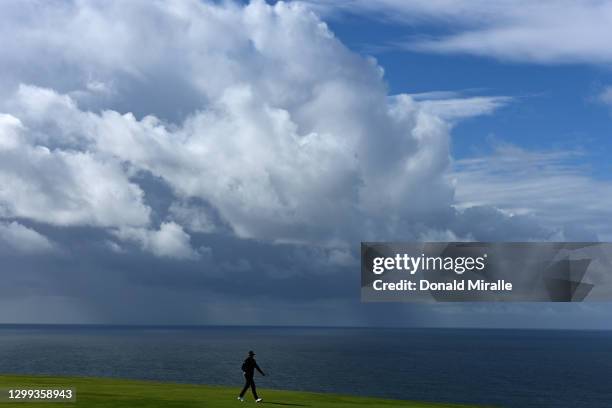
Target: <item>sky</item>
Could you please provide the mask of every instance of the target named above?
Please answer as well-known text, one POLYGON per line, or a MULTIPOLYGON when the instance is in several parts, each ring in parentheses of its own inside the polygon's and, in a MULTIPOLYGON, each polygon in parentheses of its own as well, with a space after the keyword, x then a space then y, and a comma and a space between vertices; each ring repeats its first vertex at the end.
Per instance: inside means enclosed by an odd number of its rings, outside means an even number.
POLYGON ((612 187, 610 153, 612 149, 612 49, 607 45, 612 32, 612 5, 601 1, 569 2, 414 0, 251 2, 166 1, 10 0, 0 3, 0 179, 0 292, 0 323, 178 324, 581 328, 610 329, 609 304, 362 304, 359 300, 359 245, 361 241, 612 241, 612 187))

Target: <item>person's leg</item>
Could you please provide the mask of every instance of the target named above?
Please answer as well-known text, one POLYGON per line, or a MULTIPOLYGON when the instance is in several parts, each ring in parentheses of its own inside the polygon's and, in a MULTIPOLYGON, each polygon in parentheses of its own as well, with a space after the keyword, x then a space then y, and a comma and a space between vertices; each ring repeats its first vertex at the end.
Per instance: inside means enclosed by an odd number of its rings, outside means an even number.
POLYGON ((245 376, 245 384, 240 394, 241 399, 242 398, 250 386, 251 385, 251 381, 248 376, 245 376))
POLYGON ((251 387, 253 395, 255 399, 255 400, 259 399, 259 398, 256 391, 256 386, 254 380, 251 380, 251 387))

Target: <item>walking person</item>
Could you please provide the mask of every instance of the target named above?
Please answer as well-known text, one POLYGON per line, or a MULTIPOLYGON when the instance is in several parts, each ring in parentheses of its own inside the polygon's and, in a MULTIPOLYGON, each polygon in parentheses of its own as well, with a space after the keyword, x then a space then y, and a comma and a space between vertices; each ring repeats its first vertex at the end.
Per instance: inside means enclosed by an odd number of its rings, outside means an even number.
POLYGON ((254 358, 255 354, 253 351, 248 351, 248 357, 244 361, 242 365, 242 369, 245 380, 245 384, 238 398, 242 403, 244 400, 244 395, 250 386, 256 402, 261 402, 263 398, 259 398, 256 391, 256 385, 254 381, 255 368, 263 377, 265 374, 260 368, 254 358))

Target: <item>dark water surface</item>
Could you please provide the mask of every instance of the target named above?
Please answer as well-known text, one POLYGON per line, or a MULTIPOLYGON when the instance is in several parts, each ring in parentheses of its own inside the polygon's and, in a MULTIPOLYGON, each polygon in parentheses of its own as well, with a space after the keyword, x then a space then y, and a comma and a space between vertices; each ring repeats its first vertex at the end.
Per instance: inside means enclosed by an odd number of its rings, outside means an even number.
POLYGON ((612 407, 612 332, 450 329, 250 328, 142 328, 74 326, 0 326, 0 373, 13 373, 101 376, 206 384, 241 385, 240 365, 247 350, 255 349, 260 366, 270 375, 258 379, 258 387, 331 392, 418 400, 486 404, 503 407, 570 407, 577 408, 612 407))

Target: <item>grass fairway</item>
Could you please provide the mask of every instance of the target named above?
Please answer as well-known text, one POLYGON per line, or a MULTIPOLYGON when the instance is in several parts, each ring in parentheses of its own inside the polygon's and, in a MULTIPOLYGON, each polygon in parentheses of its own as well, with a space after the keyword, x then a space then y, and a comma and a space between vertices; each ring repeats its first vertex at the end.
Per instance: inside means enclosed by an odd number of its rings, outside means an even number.
MULTIPOLYGON (((113 408, 166 407, 170 408, 197 407, 228 407, 253 406, 254 402, 251 394, 247 395, 244 403, 237 401, 238 387, 226 387, 195 385, 98 378, 53 377, 0 375, 0 388, 6 397, 6 388, 52 388, 67 387, 76 389, 76 402, 51 403, 47 402, 0 402, 0 408, 18 407, 22 408, 31 407, 104 407, 113 408)), ((414 402, 345 396, 329 394, 261 389, 259 393, 264 399, 263 406, 274 407, 306 407, 329 408, 364 407, 447 408, 469 407, 468 406, 414 402)))

